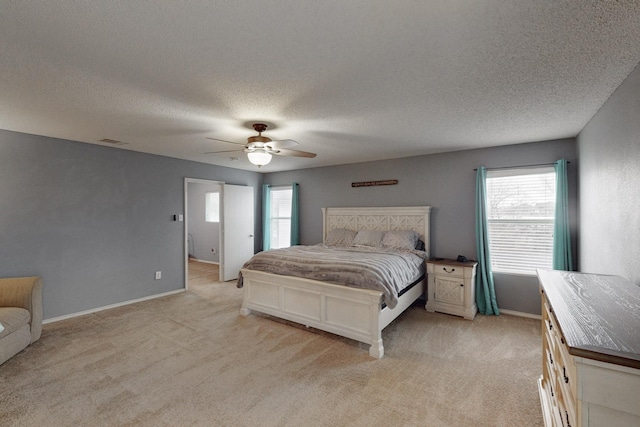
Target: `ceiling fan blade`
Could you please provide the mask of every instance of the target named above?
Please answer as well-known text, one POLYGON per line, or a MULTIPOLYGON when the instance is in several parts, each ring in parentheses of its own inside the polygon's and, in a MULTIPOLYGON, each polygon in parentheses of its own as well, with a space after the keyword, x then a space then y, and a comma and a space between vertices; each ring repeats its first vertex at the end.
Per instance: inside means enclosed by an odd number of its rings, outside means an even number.
POLYGON ((245 143, 241 143, 224 140, 216 138, 208 137, 206 137, 206 139, 228 143, 239 145, 245 145, 245 143))
POLYGON ((292 147, 299 144, 297 141, 289 139, 284 139, 286 140, 273 140, 269 142, 266 144, 276 150, 292 147))
POLYGON ((287 156, 298 157, 315 158, 317 154, 313 153, 295 150, 285 149, 279 149, 270 152, 271 154, 287 156))
POLYGON ((241 152, 244 150, 223 150, 225 151, 220 151, 206 152, 203 154, 211 154, 226 153, 237 152, 241 152))

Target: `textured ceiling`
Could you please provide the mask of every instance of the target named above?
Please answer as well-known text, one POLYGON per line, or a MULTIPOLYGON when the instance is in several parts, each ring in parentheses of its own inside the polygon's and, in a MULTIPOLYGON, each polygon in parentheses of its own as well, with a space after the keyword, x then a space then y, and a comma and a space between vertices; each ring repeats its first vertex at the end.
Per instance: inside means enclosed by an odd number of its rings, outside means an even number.
POLYGON ((120 148, 256 171, 242 153, 215 155, 204 152, 233 149, 229 144, 210 141, 205 136, 241 142, 255 133, 249 124, 259 120, 272 125, 265 135, 275 139, 295 139, 299 149, 318 153, 315 159, 276 157, 262 172, 341 164, 575 136, 640 61, 640 1, 477 0, 401 1, 375 0, 323 1, 296 0, 176 1, 0 1, 0 128, 96 144, 103 137, 126 142, 120 148))

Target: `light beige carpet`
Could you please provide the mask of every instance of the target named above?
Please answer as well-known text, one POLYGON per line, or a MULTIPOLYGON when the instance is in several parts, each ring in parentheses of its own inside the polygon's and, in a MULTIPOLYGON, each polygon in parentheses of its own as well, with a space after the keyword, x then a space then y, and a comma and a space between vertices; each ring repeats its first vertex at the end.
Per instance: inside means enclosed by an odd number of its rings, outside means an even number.
POLYGON ((40 340, 0 366, 0 426, 13 426, 429 426, 542 426, 542 420, 536 384, 541 368, 539 321, 509 316, 477 317, 473 322, 442 314, 427 313, 421 306, 413 306, 384 331, 385 357, 379 361, 369 357, 366 345, 259 315, 239 316, 241 293, 233 283, 195 284, 191 291, 46 325, 40 340))

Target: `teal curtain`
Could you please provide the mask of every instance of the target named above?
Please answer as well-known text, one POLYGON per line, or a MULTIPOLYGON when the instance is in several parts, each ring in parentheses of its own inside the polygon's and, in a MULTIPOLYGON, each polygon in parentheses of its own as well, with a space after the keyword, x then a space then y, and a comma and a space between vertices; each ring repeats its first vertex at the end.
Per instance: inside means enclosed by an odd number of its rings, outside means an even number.
POLYGON ((556 176, 556 199, 554 229, 553 240, 553 269, 573 271, 571 245, 570 229, 568 207, 567 161, 563 159, 557 161, 554 165, 556 176))
POLYGON ((291 225, 290 242, 291 246, 300 245, 299 216, 299 186, 297 182, 293 182, 292 187, 292 200, 291 225))
POLYGON ((486 167, 478 167, 476 181, 476 245, 478 261, 476 276, 476 301, 479 313, 487 315, 499 315, 499 310, 497 305, 489 248, 486 197, 486 167))
POLYGON ((264 184, 263 187, 262 203, 263 233, 263 250, 269 250, 270 246, 270 198, 271 186, 267 184, 264 184))

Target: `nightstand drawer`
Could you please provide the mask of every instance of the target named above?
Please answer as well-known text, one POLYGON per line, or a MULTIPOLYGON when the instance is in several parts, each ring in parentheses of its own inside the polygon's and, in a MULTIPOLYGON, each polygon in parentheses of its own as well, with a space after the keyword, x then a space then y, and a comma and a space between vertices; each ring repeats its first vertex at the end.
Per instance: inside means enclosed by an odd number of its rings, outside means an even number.
POLYGON ((442 277, 457 277, 462 278, 464 275, 464 268, 462 267, 450 265, 435 265, 434 268, 434 273, 442 277))

